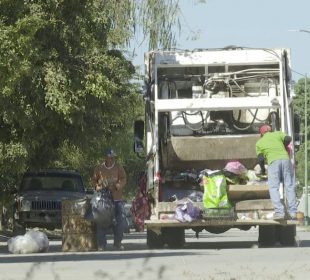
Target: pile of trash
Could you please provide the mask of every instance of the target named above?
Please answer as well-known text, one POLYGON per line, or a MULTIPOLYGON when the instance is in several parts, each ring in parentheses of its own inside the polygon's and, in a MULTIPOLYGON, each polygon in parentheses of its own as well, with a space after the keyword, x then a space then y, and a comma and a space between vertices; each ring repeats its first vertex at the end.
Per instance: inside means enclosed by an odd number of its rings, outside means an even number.
POLYGON ((178 182, 182 181, 188 184, 189 189, 197 189, 194 187, 198 184, 201 185, 202 180, 203 176, 212 174, 216 172, 222 173, 226 178, 229 184, 248 185, 253 185, 261 184, 265 183, 266 178, 259 176, 260 172, 260 168, 258 164, 253 170, 251 170, 246 168, 243 164, 236 160, 230 160, 225 166, 222 170, 218 170, 206 169, 199 171, 194 169, 177 172, 167 171, 164 177, 166 181, 178 182))
POLYGON ((233 205, 229 200, 227 191, 228 189, 228 185, 253 185, 266 184, 266 179, 258 175, 260 171, 258 166, 253 170, 248 170, 243 164, 236 160, 234 161, 229 161, 222 170, 217 170, 205 169, 201 171, 191 170, 184 171, 177 173, 167 172, 164 177, 167 184, 176 186, 181 185, 179 182, 183 182, 183 186, 187 189, 186 192, 182 189, 175 187, 175 194, 171 195, 168 201, 175 201, 177 206, 174 218, 182 222, 188 221, 189 222, 199 218, 204 212, 201 210, 224 210, 228 210, 224 213, 231 213, 230 209, 232 209, 233 205), (194 206, 193 202, 203 202, 204 209, 200 209, 194 206))

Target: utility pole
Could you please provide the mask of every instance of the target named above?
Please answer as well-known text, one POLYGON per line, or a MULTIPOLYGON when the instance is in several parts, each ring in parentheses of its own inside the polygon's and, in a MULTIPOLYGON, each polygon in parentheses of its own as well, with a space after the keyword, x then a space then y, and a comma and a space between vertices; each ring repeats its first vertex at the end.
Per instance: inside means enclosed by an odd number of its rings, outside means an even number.
POLYGON ((304 78, 305 80, 305 94, 304 98, 305 102, 305 142, 305 184, 305 208, 304 221, 304 225, 307 226, 309 217, 308 216, 308 154, 307 135, 307 130, 308 132, 307 123, 307 81, 307 75, 306 73, 304 78))
MULTIPOLYGON (((304 178, 305 182, 304 195, 304 201, 305 207, 304 212, 305 210, 304 217, 304 225, 308 226, 309 222, 308 211, 308 150, 307 135, 308 131, 307 116, 307 88, 307 73, 304 75, 295 71, 294 72, 304 77, 304 82, 305 80, 304 87, 305 87, 304 92, 304 103, 305 122, 304 120, 305 128, 305 140, 304 165, 304 178)), ((299 32, 310 33, 310 30, 304 29, 297 29, 293 30, 288 30, 294 32, 299 32)))

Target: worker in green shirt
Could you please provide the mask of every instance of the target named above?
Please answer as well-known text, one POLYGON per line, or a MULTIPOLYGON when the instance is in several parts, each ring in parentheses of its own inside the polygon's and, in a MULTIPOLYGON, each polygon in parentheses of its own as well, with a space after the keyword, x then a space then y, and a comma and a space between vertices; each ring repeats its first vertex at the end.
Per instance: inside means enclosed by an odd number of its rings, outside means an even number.
POLYGON ((288 206, 287 211, 289 215, 289 218, 295 220, 297 211, 297 204, 295 188, 293 167, 286 147, 291 143, 291 137, 282 132, 278 131, 272 132, 271 126, 265 124, 261 126, 259 130, 261 137, 256 144, 256 154, 258 158, 258 162, 261 168, 262 174, 266 173, 265 166, 265 159, 267 160, 268 168, 268 182, 270 197, 274 207, 275 212, 273 218, 275 220, 281 220, 285 219, 285 211, 284 206, 281 201, 279 189, 281 181, 283 183, 286 191, 286 198, 288 206))

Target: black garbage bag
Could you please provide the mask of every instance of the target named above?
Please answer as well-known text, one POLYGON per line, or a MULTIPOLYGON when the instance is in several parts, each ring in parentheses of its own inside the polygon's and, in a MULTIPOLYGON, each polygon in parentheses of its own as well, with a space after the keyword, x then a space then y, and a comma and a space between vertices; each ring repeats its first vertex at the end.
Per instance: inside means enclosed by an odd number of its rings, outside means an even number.
POLYGON ((87 219, 92 220, 98 224, 105 228, 108 228, 115 224, 115 208, 113 199, 111 191, 107 188, 104 188, 100 191, 95 191, 91 199, 91 215, 88 214, 86 217, 87 219))

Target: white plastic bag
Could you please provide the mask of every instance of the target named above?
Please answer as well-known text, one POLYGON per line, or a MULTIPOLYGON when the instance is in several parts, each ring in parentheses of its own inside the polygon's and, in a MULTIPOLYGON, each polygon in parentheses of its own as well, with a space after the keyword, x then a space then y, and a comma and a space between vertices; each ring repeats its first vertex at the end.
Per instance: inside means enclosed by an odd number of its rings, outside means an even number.
POLYGON ((14 254, 20 254, 37 253, 44 252, 48 251, 49 243, 49 242, 48 238, 46 234, 42 232, 34 230, 29 230, 25 235, 21 235, 14 237, 11 238, 7 241, 9 253, 10 252, 14 254))

